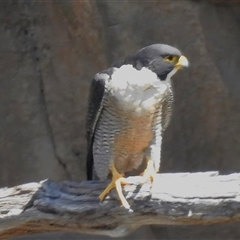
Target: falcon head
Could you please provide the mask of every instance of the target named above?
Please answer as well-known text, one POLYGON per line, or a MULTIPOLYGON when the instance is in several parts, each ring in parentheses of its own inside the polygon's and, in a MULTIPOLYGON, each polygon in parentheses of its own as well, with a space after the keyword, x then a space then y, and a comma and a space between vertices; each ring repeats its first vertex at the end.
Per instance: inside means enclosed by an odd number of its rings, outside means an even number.
MULTIPOLYGON (((185 67, 189 65, 187 58, 181 54, 181 53, 177 48, 164 44, 154 44, 143 48, 134 54, 128 57, 123 61, 119 63, 121 65, 126 64, 130 64, 139 71, 144 67, 149 69, 156 74, 161 81, 169 80, 180 68, 185 67)), ((117 65, 114 66, 118 67, 117 65)))

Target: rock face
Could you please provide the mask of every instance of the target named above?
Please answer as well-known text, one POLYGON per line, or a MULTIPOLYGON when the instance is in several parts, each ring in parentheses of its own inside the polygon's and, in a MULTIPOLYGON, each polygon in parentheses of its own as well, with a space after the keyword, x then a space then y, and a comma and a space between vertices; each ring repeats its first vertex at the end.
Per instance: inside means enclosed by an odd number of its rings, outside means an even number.
MULTIPOLYGON (((240 55, 240 4, 229 1, 116 1, 68 1, 0 1, 0 186, 10 186, 31 181, 37 181, 47 178, 80 180, 85 178, 85 165, 86 145, 84 133, 86 106, 89 86, 94 73, 106 68, 113 62, 147 45, 158 42, 165 43, 178 47, 188 58, 191 64, 190 68, 178 74, 173 80, 175 95, 175 105, 173 118, 164 138, 164 146, 161 169, 166 172, 218 170, 224 173, 240 171, 240 55)), ((160 229, 165 239, 175 239, 180 236, 180 228, 160 229)), ((201 230, 209 228, 198 228, 199 236, 193 233, 192 238, 204 239, 223 236, 217 226, 216 232, 210 231, 208 235, 201 235, 201 230)), ((226 235, 239 240, 240 232, 231 235, 233 227, 228 227, 226 235)), ((156 236, 161 235, 155 231, 151 232, 156 236)))

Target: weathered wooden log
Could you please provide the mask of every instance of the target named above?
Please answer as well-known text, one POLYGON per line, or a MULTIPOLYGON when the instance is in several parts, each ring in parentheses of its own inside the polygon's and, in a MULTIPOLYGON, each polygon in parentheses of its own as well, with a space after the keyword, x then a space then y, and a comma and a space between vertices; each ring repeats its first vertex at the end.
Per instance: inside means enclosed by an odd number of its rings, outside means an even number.
MULTIPOLYGON (((124 236, 140 226, 152 224, 167 225, 207 224, 240 220, 240 174, 220 175, 216 172, 208 172, 204 173, 190 173, 158 174, 152 188, 150 183, 140 184, 132 184, 124 187, 124 192, 131 206, 132 212, 127 210, 121 206, 117 198, 116 191, 112 190, 111 194, 103 202, 99 202, 98 196, 105 187, 108 182, 94 181, 75 182, 65 181, 59 182, 48 180, 37 183, 32 183, 21 185, 11 188, 4 188, 0 189, 0 239, 4 239, 25 234, 59 231, 67 231, 115 236, 124 236)), ((134 182, 139 177, 130 177, 134 182)))

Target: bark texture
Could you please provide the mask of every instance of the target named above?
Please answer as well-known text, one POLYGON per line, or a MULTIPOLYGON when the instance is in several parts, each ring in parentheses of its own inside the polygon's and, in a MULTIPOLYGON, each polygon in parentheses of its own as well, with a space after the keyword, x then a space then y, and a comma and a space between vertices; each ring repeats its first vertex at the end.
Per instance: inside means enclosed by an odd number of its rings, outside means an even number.
MULTIPOLYGON (((0 218, 0 239, 4 239, 25 234, 59 231, 66 231, 71 232, 76 231, 82 233, 107 235, 113 237, 121 237, 130 233, 141 226, 153 224, 160 225, 196 225, 240 221, 240 174, 235 174, 220 176, 215 172, 208 172, 204 173, 182 173, 158 175, 152 187, 150 183, 142 185, 135 184, 123 187, 131 207, 130 211, 120 206, 115 191, 102 202, 99 202, 98 196, 103 191, 107 184, 106 182, 94 181, 87 181, 79 183, 67 181, 59 182, 48 180, 41 183, 31 183, 14 187, 15 188, 0 189, 0 218)), ((138 177, 130 177, 134 183, 138 177)))

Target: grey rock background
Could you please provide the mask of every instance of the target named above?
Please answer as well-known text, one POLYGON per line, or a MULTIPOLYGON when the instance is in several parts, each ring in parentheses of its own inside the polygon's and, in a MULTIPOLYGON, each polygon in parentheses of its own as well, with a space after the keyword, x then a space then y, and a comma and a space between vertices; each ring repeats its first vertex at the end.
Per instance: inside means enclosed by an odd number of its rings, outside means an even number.
MULTIPOLYGON (((32 181, 37 181, 47 178, 80 180, 85 179, 85 166, 86 144, 84 136, 84 123, 88 90, 93 75, 118 59, 135 51, 142 47, 156 42, 167 43, 177 47, 189 58, 192 67, 174 76, 175 104, 174 115, 165 137, 162 161, 162 172, 219 170, 223 173, 240 172, 240 33, 240 3, 236 1, 196 1, 192 0, 180 1, 130 1, 114 1, 110 0, 100 1, 8 1, 0 0, 0 186, 11 186, 32 181)), ((181 227, 144 227, 128 238, 159 239, 240 239, 239 223, 222 225, 181 227)), ((86 235, 62 234, 29 236, 28 239, 86 239, 86 235)))

